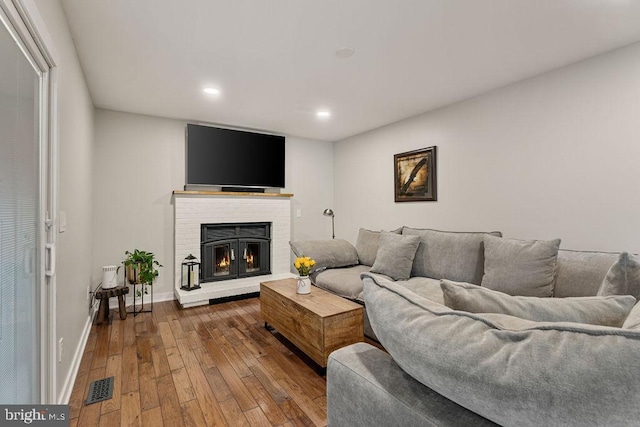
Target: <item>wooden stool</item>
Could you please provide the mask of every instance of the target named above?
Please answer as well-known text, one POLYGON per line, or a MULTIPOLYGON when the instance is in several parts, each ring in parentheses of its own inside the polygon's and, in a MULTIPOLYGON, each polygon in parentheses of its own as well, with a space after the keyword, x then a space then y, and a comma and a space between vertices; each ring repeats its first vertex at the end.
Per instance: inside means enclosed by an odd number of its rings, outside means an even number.
POLYGON ((129 290, 129 286, 117 286, 110 289, 102 289, 95 292, 95 296, 100 302, 96 325, 97 323, 98 325, 109 322, 109 298, 118 296, 120 319, 122 320, 126 319, 127 315, 124 300, 124 295, 128 294, 129 290))

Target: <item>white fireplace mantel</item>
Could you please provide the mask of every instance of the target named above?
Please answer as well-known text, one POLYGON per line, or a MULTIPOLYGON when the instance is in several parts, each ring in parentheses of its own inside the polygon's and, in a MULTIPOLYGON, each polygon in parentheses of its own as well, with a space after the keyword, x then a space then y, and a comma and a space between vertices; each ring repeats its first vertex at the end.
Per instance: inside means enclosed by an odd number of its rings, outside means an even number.
POLYGON ((208 304, 210 299, 215 299, 259 292, 259 285, 261 281, 275 280, 294 276, 290 271, 290 253, 289 244, 291 232, 291 194, 210 192, 200 191, 174 191, 174 249, 175 295, 182 306, 187 307, 208 304), (202 283, 200 289, 190 291, 180 290, 181 263, 191 253, 200 259, 200 236, 201 224, 212 223, 246 223, 248 222, 271 222, 271 270, 272 274, 217 282, 202 283))

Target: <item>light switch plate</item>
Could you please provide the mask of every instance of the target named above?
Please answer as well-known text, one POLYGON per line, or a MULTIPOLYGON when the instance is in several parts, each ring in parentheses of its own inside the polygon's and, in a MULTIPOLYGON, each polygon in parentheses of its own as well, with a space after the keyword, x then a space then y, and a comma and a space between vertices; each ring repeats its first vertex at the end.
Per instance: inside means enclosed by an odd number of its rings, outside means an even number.
POLYGON ((59 228, 59 233, 62 233, 66 231, 67 225, 67 218, 66 211, 60 211, 59 214, 59 225, 58 230, 59 228))
POLYGON ((296 212, 296 216, 297 218, 301 218, 302 214, 301 209, 297 209, 296 212))

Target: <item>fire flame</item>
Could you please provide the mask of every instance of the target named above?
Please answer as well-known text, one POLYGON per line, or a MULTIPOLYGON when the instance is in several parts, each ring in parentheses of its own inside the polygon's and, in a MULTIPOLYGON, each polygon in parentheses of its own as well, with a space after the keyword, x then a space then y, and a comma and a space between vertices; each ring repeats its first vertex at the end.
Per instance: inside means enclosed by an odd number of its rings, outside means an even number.
POLYGON ((218 267, 221 268, 225 268, 229 266, 229 258, 227 257, 223 257, 218 264, 218 267))

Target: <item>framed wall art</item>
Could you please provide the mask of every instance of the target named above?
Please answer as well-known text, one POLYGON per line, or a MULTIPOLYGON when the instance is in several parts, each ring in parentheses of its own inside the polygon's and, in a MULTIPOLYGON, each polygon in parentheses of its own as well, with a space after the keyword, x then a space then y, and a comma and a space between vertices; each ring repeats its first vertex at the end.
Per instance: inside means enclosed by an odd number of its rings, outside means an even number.
POLYGON ((394 155, 395 202, 426 201, 437 201, 436 170, 436 146, 434 146, 394 155))

